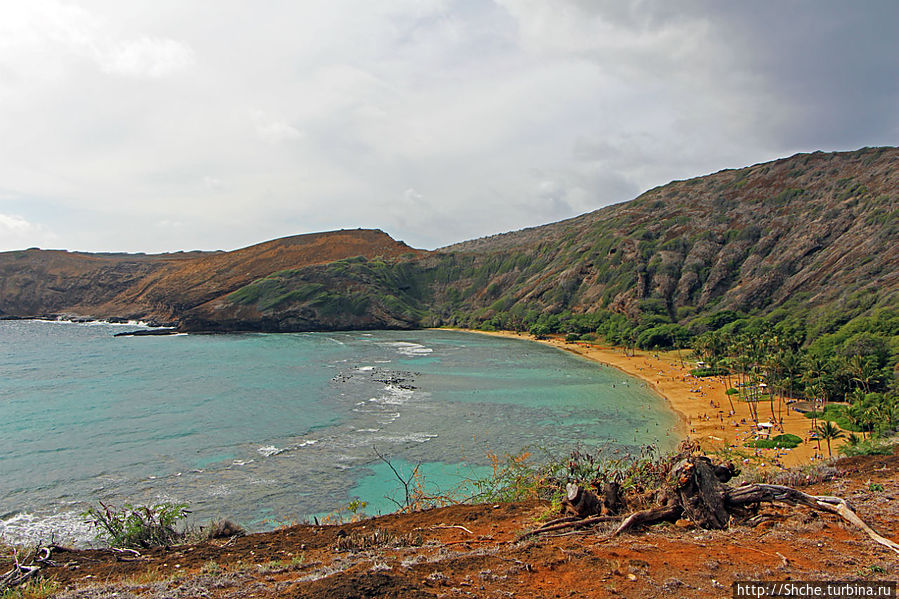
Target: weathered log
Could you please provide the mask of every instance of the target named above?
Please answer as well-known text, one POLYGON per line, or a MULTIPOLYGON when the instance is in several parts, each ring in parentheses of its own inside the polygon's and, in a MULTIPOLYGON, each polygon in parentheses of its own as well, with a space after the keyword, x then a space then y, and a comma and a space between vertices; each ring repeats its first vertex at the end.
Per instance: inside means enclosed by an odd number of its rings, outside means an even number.
POLYGON ((620 493, 620 484, 614 481, 603 483, 601 496, 574 483, 568 483, 566 487, 566 497, 561 501, 565 512, 581 518, 596 515, 615 515, 620 513, 625 506, 620 493))
POLYGON ((684 509, 679 504, 673 504, 662 507, 644 510, 632 513, 624 519, 616 530, 611 535, 616 536, 638 526, 646 525, 664 521, 675 521, 684 513, 684 509))
POLYGON ((740 473, 731 461, 726 463, 714 466, 714 473, 716 477, 720 482, 725 483, 729 482, 733 477, 740 473))
MULTIPOLYGON (((707 529, 723 529, 727 527, 732 516, 745 517, 755 513, 759 504, 777 502, 803 506, 835 514, 857 527, 879 544, 899 553, 899 544, 880 535, 859 518, 847 501, 839 497, 809 495, 791 487, 769 484, 752 484, 732 488, 723 483, 730 480, 737 472, 733 464, 713 465, 710 459, 704 456, 687 456, 671 469, 671 487, 656 496, 656 501, 665 501, 666 505, 631 513, 623 518, 611 537, 640 526, 663 521, 674 521, 682 516, 690 519, 699 527, 707 529)), ((552 521, 529 533, 525 537, 557 530, 582 528, 597 523, 618 520, 608 512, 619 509, 615 502, 621 502, 620 489, 610 483, 603 487, 602 498, 574 484, 568 484, 566 498, 563 502, 567 510, 575 515, 552 521), (593 516, 584 518, 582 514, 593 516)))
POLYGON ((590 526, 600 523, 618 521, 619 516, 594 516, 583 519, 558 519, 563 521, 555 523, 550 522, 534 530, 525 533, 521 538, 526 538, 531 536, 560 530, 571 529, 576 529, 590 526))
POLYGON ((612 515, 619 514, 625 507, 625 503, 621 496, 621 488, 619 483, 614 481, 603 483, 602 490, 602 515, 612 515))

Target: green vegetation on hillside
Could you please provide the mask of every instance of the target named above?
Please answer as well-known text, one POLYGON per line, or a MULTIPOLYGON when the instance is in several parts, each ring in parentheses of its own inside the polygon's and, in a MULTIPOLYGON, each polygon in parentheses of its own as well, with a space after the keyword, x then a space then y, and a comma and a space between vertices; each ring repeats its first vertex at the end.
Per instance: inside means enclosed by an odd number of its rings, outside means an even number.
POLYGON ((695 347, 717 368, 739 368, 733 363, 741 347, 766 354, 786 355, 799 364, 815 364, 815 382, 793 375, 789 387, 790 396, 842 401, 860 385, 866 393, 884 393, 894 378, 893 368, 899 361, 899 294, 894 269, 899 259, 899 227, 892 217, 899 207, 899 149, 866 147, 855 152, 807 154, 657 187, 634 200, 562 222, 460 244, 427 254, 387 259, 348 258, 327 264, 277 272, 235 291, 227 298, 237 306, 251 306, 281 329, 452 326, 489 330, 528 331, 538 336, 558 334, 648 350, 695 347))

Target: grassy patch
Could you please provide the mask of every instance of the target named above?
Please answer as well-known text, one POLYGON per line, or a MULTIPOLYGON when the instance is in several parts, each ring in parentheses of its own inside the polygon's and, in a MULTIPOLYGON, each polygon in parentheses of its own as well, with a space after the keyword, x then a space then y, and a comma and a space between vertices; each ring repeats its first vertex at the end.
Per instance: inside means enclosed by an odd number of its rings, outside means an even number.
POLYGON ((795 435, 789 434, 785 434, 776 436, 770 439, 759 439, 746 442, 744 446, 749 447, 769 449, 791 449, 796 447, 803 442, 801 438, 795 435))

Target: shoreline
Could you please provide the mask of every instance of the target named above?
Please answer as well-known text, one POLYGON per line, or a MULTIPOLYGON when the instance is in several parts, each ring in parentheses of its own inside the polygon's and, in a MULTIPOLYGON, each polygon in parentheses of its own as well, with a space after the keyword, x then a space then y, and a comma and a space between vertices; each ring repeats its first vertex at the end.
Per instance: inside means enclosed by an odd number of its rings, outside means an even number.
MULTIPOLYGON (((679 422, 676 432, 679 438, 697 440, 706 451, 712 450, 731 449, 759 461, 761 466, 778 465, 791 467, 810 463, 819 452, 817 444, 807 438, 813 423, 803 415, 783 407, 783 432, 799 436, 804 442, 792 450, 757 449, 743 446, 744 442, 755 437, 756 428, 752 421, 747 403, 734 399, 731 416, 731 397, 726 394, 727 384, 719 377, 696 378, 691 373, 690 362, 677 356, 676 351, 662 352, 634 351, 632 356, 625 355, 622 349, 585 341, 567 342, 558 336, 540 340, 527 332, 485 331, 469 329, 450 329, 499 337, 524 340, 541 343, 617 369, 644 382, 665 399, 669 408, 678 416, 679 422)), ((770 419, 769 402, 760 402, 758 416, 763 420, 770 419)))

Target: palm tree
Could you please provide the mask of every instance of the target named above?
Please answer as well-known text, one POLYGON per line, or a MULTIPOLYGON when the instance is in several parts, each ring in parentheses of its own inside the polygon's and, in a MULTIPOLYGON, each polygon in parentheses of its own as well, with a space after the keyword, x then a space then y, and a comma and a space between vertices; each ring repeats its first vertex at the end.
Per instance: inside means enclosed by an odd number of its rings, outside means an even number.
POLYGON ((829 458, 832 458, 831 441, 845 436, 843 432, 831 421, 827 421, 816 426, 815 430, 819 438, 825 440, 828 448, 829 458))
POLYGON ((812 404, 813 423, 813 427, 817 427, 817 418, 818 414, 817 409, 817 399, 819 395, 822 384, 816 381, 812 383, 807 385, 807 392, 811 394, 813 405, 812 404))
POLYGON ((870 393, 871 384, 877 382, 877 369, 871 361, 867 360, 856 354, 851 357, 847 362, 847 366, 853 376, 852 380, 860 383, 866 393, 870 393))
POLYGON ((795 378, 802 372, 802 366, 800 358, 795 351, 788 351, 781 355, 781 368, 782 374, 787 380, 787 393, 789 398, 793 399, 793 386, 795 378))

